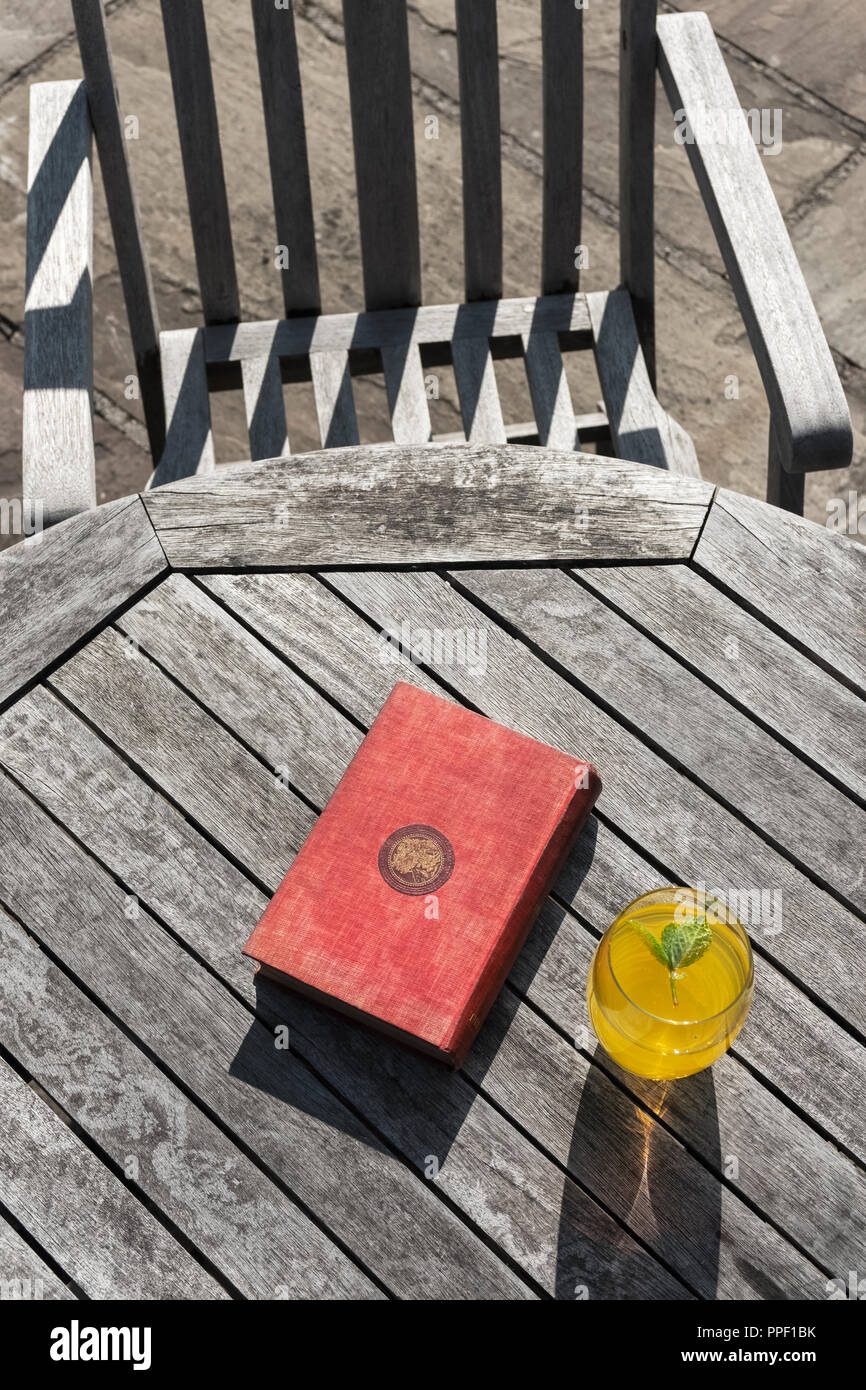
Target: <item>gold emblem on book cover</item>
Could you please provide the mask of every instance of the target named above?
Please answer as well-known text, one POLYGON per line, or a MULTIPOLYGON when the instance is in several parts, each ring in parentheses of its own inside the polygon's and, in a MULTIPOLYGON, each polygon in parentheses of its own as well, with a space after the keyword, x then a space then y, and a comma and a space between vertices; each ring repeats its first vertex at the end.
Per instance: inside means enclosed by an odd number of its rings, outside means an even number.
POLYGON ((405 894, 418 895, 436 892, 450 877, 454 867, 454 850, 447 838, 439 831, 429 825, 409 825, 392 832, 380 848, 378 859, 379 870, 389 886, 405 894))

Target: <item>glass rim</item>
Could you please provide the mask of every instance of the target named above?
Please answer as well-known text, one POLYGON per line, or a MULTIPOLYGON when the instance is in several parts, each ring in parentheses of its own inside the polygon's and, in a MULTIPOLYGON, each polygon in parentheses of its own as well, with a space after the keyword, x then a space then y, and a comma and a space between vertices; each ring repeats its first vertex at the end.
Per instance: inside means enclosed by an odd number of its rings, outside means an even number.
MULTIPOLYGON (((630 1006, 646 1017, 655 1021, 682 1027, 712 1022, 726 1014, 737 1005, 744 995, 754 985, 754 959, 749 937, 739 920, 735 917, 734 922, 740 933, 746 949, 748 965, 747 977, 737 994, 729 1003, 715 1013, 705 1017, 679 1020, 652 1013, 634 1001, 618 980, 612 962, 609 942, 607 942, 608 962, 611 976, 618 991, 630 1006)), ((626 915, 645 899, 660 893, 688 892, 697 898, 697 890, 686 885, 661 885, 656 888, 647 891, 629 903, 618 915, 605 932, 599 945, 604 945, 609 935, 626 915)), ((725 921, 724 925, 731 927, 731 922, 725 921)), ((706 901, 719 901, 716 897, 706 901)))

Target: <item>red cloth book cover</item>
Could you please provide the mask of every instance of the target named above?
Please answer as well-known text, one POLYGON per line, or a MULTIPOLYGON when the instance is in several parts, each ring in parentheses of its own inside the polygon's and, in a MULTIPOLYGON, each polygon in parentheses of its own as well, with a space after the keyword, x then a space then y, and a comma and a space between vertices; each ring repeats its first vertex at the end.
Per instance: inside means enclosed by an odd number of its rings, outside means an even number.
POLYGON ((243 951, 259 962, 263 973, 453 1066, 460 1066, 514 961, 541 906, 600 791, 601 781, 594 766, 401 681, 389 696, 243 951))

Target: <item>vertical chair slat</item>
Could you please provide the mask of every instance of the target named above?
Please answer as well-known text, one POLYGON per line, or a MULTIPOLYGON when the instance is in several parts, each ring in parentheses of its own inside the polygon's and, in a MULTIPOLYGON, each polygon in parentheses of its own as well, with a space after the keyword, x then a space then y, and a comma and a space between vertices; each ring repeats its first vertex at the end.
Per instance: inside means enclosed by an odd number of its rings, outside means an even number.
POLYGON ((656 0, 621 0, 620 113, 619 151, 620 235, 621 281, 631 293, 636 324, 651 385, 655 388, 654 304, 654 126, 657 42, 656 35, 656 0))
POLYGON ((466 298, 470 301, 500 298, 502 294, 502 220, 501 154, 496 0, 456 0, 461 130, 464 233, 464 269, 466 298))
POLYGON ((343 350, 310 353, 310 363, 321 442, 325 448, 356 445, 360 443, 352 388, 348 352, 343 350))
POLYGON ((215 460, 206 372, 203 329, 192 328, 161 333, 161 360, 166 411, 166 444, 161 458, 148 483, 149 489, 195 474, 213 472, 215 460))
POLYGON ((429 442, 432 430, 425 388, 423 368, 417 344, 407 342, 382 346, 381 351, 394 443, 401 445, 429 442))
POLYGON ((343 0, 343 6, 366 307, 371 310, 418 305, 421 297, 420 255, 408 30, 405 0, 343 0))
POLYGON ((575 264, 577 247, 581 240, 583 99, 583 11, 573 4, 555 0, 542 0, 543 122, 543 160, 542 294, 553 294, 578 290, 579 273, 575 264))
POLYGON ((164 26, 203 309, 206 323, 234 322, 239 319, 239 300, 216 108, 202 0, 161 0, 164 26))
POLYGON ((242 359, 241 368, 251 459, 256 460, 287 456, 291 452, 287 435, 283 394, 279 359, 273 353, 259 357, 242 359))
POLYGON ((507 439, 496 382, 492 356, 488 338, 456 338, 451 345, 452 359, 466 438, 469 443, 490 444, 505 444, 507 439))
POLYGON ((320 295, 306 136, 293 7, 277 8, 272 0, 252 0, 252 7, 276 221, 277 243, 287 248, 289 264, 282 271, 282 287, 286 315, 320 312, 320 295))
POLYGON ((522 337, 526 370, 539 434, 539 443, 551 448, 575 449, 576 429, 574 411, 557 334, 549 330, 525 332, 522 337))
POLYGON ((121 116, 118 103, 102 0, 71 0, 85 81, 89 110, 96 141, 123 290, 152 457, 158 461, 165 441, 165 416, 159 358, 159 323, 148 261, 144 249, 137 204, 131 180, 121 116))

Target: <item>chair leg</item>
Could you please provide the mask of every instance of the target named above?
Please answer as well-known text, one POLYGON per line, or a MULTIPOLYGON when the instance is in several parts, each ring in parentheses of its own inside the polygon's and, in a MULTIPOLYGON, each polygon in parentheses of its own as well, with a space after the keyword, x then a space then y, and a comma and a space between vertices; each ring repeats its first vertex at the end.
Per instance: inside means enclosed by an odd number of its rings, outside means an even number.
POLYGON ((805 473, 790 473, 783 468, 774 430, 771 423, 769 437, 767 488, 767 502, 801 516, 803 516, 805 473))

